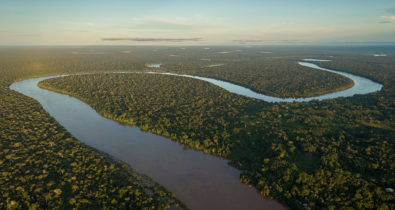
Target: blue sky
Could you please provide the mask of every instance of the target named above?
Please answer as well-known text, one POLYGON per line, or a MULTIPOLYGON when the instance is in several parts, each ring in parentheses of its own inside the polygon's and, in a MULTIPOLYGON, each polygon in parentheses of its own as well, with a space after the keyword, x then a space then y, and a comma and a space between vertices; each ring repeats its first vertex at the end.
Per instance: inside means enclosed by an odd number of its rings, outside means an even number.
POLYGON ((70 0, 66 1, 54 0, 1 0, 0 5, 0 45, 123 45, 156 44, 160 45, 179 44, 193 45, 228 44, 272 44, 305 43, 344 42, 395 42, 395 0, 334 0, 330 1, 306 0, 243 0, 201 0, 197 1, 177 0, 146 0, 142 1, 124 0, 70 0))

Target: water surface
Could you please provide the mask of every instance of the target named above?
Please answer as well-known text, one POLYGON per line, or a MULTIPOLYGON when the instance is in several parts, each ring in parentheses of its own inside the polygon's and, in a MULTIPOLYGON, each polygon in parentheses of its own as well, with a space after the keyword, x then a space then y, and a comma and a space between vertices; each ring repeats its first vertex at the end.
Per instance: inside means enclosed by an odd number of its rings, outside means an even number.
POLYGON ((226 64, 213 64, 211 65, 205 66, 202 68, 208 68, 219 67, 224 65, 226 64))
POLYGON ((187 150, 181 145, 166 138, 142 131, 139 128, 120 124, 112 120, 107 119, 101 116, 88 105, 73 97, 38 88, 38 82, 54 77, 43 77, 30 79, 14 83, 10 87, 11 89, 33 98, 40 102, 45 110, 52 116, 75 137, 86 144, 126 162, 136 170, 149 176, 172 192, 182 201, 193 209, 286 209, 281 204, 273 200, 267 200, 257 193, 255 189, 239 182, 239 171, 228 165, 226 160, 192 150, 187 150))
POLYGON ((316 62, 314 61, 323 62, 330 62, 333 60, 319 59, 309 58, 311 59, 303 59, 303 61, 309 61, 316 62))
POLYGON ((146 66, 150 68, 160 68, 162 64, 147 64, 146 66))
MULTIPOLYGON (((35 78, 17 82, 11 85, 11 89, 33 98, 40 102, 45 110, 51 115, 75 137, 90 146, 107 153, 131 165, 134 169, 151 177, 172 192, 181 200, 193 209, 286 209, 281 204, 273 200, 266 200, 253 189, 239 182, 239 171, 229 166, 226 160, 191 150, 187 150, 181 145, 166 138, 142 131, 137 127, 122 125, 112 120, 107 119, 101 116, 88 105, 73 97, 38 88, 37 83, 43 80, 68 75, 60 75, 47 77, 35 78)), ((249 89, 230 83, 210 78, 188 75, 180 75, 169 73, 162 73, 150 72, 157 74, 165 74, 173 76, 180 76, 202 80, 219 86, 233 93, 271 102, 300 102, 350 96, 357 94, 365 94, 381 90, 382 85, 365 78, 351 74, 320 67, 314 64, 306 62, 298 62, 303 66, 334 73, 350 78, 354 81, 354 86, 346 90, 309 98, 278 98, 257 93, 249 89)), ((152 64, 152 67, 160 67, 160 64, 152 64)))
POLYGON ((269 102, 306 102, 314 100, 334 99, 340 97, 349 97, 353 96, 357 94, 366 94, 376 92, 382 89, 383 85, 366 78, 348 73, 344 72, 337 71, 326 68, 324 68, 312 63, 299 61, 298 64, 303 66, 333 73, 341 75, 350 79, 353 81, 354 85, 350 88, 343 90, 317 96, 304 98, 280 98, 266 95, 258 93, 248 88, 237 85, 232 83, 210 78, 203 77, 183 74, 183 75, 171 73, 163 73, 149 72, 151 73, 172 75, 173 76, 179 76, 197 79, 209 82, 222 88, 232 93, 241 95, 269 102))
POLYGON ((388 55, 384 54, 373 54, 374 57, 386 57, 388 55))

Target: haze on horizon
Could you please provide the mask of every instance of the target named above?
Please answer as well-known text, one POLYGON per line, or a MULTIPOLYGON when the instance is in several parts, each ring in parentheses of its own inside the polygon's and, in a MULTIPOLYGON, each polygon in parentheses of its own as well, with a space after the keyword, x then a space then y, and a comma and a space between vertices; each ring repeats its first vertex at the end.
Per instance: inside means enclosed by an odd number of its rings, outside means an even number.
POLYGON ((221 45, 246 44, 250 45, 259 44, 296 44, 362 42, 395 42, 395 2, 391 0, 355 0, 343 1, 339 0, 323 1, 303 0, 299 1, 285 0, 281 1, 261 0, 248 0, 244 1, 230 0, 202 0, 196 1, 168 0, 124 1, 89 0, 83 1, 72 0, 66 1, 40 0, 33 1, 27 0, 12 1, 8 0, 0 2, 0 45, 177 45, 221 45))

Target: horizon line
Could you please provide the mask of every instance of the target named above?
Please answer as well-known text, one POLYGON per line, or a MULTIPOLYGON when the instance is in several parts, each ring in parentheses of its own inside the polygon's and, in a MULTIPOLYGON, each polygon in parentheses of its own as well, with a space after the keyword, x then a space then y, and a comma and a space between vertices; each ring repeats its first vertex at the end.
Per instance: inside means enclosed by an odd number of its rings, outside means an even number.
POLYGON ((243 44, 239 43, 229 44, 184 44, 180 43, 174 44, 175 43, 169 44, 0 44, 0 47, 86 47, 95 46, 112 47, 110 46, 117 47, 137 47, 150 46, 154 47, 183 46, 317 46, 338 45, 342 46, 357 45, 395 45, 395 41, 388 41, 390 42, 382 41, 368 41, 364 42, 302 42, 296 43, 298 42, 286 43, 261 43, 243 44))

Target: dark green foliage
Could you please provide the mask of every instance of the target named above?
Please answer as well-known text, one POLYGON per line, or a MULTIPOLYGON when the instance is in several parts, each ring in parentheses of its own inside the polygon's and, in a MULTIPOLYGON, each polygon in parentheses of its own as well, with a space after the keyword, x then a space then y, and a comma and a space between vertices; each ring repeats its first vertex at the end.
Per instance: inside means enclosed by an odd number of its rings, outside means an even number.
POLYGON ((141 129, 175 139, 193 148, 204 150, 225 157, 229 152, 229 145, 226 143, 229 137, 229 121, 236 119, 239 108, 238 106, 246 105, 249 98, 237 97, 224 91, 219 87, 191 79, 164 75, 138 74, 103 74, 65 77, 42 81, 39 86, 75 96, 88 103, 102 115, 121 122, 139 126, 141 129))
POLYGON ((202 81, 173 76, 145 74, 97 74, 57 78, 44 81, 39 84, 43 87, 75 96, 86 102, 106 117, 138 126, 142 129, 171 138, 189 146, 212 154, 228 158, 231 164, 243 171, 241 181, 254 186, 263 194, 283 201, 295 208, 302 208, 305 203, 311 208, 394 208, 394 195, 385 192, 384 188, 395 185, 394 170, 394 116, 393 95, 389 95, 387 90, 374 94, 306 103, 267 103, 232 94, 218 87, 202 81), (371 126, 371 122, 375 122, 375 126, 371 126))
POLYGON ((266 58, 267 59, 259 58, 246 61, 231 62, 224 66, 208 68, 209 67, 189 71, 186 73, 207 77, 216 78, 222 80, 229 81, 249 88, 257 92, 263 93, 267 95, 284 98, 291 97, 309 97, 346 89, 352 86, 353 84, 352 80, 335 74, 305 67, 299 65, 293 60, 266 58))
MULTIPOLYGON (((332 63, 319 63, 324 66, 366 76, 384 84, 384 89, 378 93, 319 102, 274 104, 262 102, 231 94, 217 87, 201 81, 160 75, 106 75, 76 76, 45 81, 41 85, 76 96, 87 102, 104 116, 126 123, 135 124, 148 131, 166 136, 208 153, 228 158, 231 164, 242 171, 241 181, 253 186, 263 194, 285 202, 293 208, 303 208, 303 204, 308 204, 307 208, 318 209, 357 209, 372 208, 395 209, 395 194, 387 193, 383 189, 395 186, 395 157, 394 153, 395 121, 395 87, 394 60, 389 51, 387 58, 374 58, 364 49, 333 48, 329 49, 315 48, 273 47, 264 51, 273 51, 272 55, 260 54, 261 48, 244 49, 236 52, 234 47, 213 47, 210 52, 199 47, 191 47, 184 50, 175 47, 151 48, 133 47, 128 54, 120 53, 125 48, 47 49, 0 49, 1 78, 0 95, 1 159, 0 172, 5 178, 1 185, 2 205, 11 204, 11 199, 6 200, 11 185, 22 186, 29 196, 35 195, 29 182, 9 178, 10 167, 17 168, 16 162, 4 167, 7 155, 12 151, 18 161, 26 161, 26 150, 36 158, 35 173, 40 174, 44 168, 46 159, 41 158, 42 150, 28 150, 11 142, 8 138, 19 139, 22 145, 38 138, 39 145, 47 145, 51 141, 56 144, 51 147, 45 146, 45 150, 52 150, 44 157, 63 163, 57 152, 64 149, 59 147, 65 139, 72 139, 70 146, 81 145, 80 153, 72 153, 71 159, 95 160, 101 157, 101 162, 89 161, 80 167, 89 171, 104 168, 106 159, 74 140, 34 101, 9 90, 7 86, 16 80, 26 77, 65 73, 118 71, 135 70, 142 71, 146 63, 163 63, 160 69, 144 69, 148 71, 169 71, 177 73, 204 74, 212 70, 220 73, 221 78, 237 73, 236 69, 224 67, 252 62, 247 69, 239 69, 249 75, 272 75, 270 82, 283 82, 284 87, 272 89, 268 86, 259 86, 259 80, 247 80, 258 85, 255 89, 284 95, 319 94, 313 90, 328 91, 342 87, 349 81, 344 81, 328 86, 309 80, 325 80, 331 83, 337 76, 298 68, 295 62, 303 58, 328 58, 328 54, 334 56, 332 63), (280 71, 297 78, 290 83, 282 79, 284 75, 273 72, 278 66, 289 66, 280 71), (226 66, 207 69, 200 67, 223 62, 226 66), (263 62, 270 63, 271 68, 258 68, 263 62), (23 126, 29 129, 28 136, 24 133, 23 126), (221 51, 233 51, 228 54, 217 54, 221 51), (169 58, 170 53, 182 56, 169 58), (39 112, 39 118, 33 118, 35 112, 39 112), (263 72, 256 73, 250 70, 252 68, 263 72), (209 57, 210 61, 200 60, 209 57), (64 134, 55 138, 58 133, 64 134)), ((69 187, 61 188, 63 179, 50 177, 55 183, 56 188, 48 187, 45 182, 46 190, 54 195, 61 189, 60 197, 71 191, 69 187)), ((50 162, 45 170, 62 169, 57 162, 50 162)), ((21 194, 16 193, 14 205, 21 205, 21 194)), ((105 182, 110 190, 123 183, 113 184, 105 182)), ((74 161, 63 167, 66 171, 74 161)), ((115 164, 115 171, 123 170, 115 164)), ((102 195, 112 196, 111 191, 102 195)), ((254 87, 241 81, 244 86, 254 87)), ((54 202, 64 199, 55 197, 54 202)))
POLYGON ((1 51, 0 74, 0 185, 0 209, 70 209, 74 208, 79 209, 165 209, 172 205, 183 205, 172 194, 149 178, 138 174, 127 166, 85 145, 73 137, 51 117, 44 111, 38 102, 8 89, 8 85, 15 80, 31 76, 54 73, 54 70, 48 70, 42 66, 32 64, 30 70, 24 70, 24 62, 28 62, 21 51, 17 56, 10 56, 1 51))

